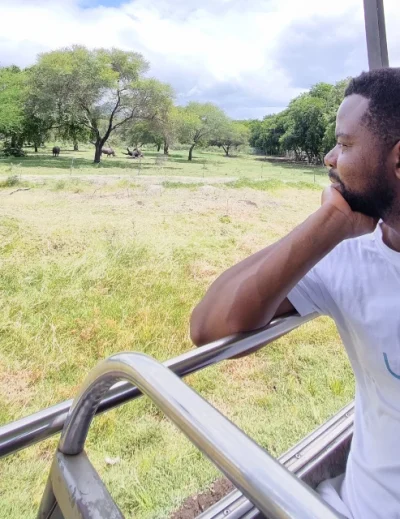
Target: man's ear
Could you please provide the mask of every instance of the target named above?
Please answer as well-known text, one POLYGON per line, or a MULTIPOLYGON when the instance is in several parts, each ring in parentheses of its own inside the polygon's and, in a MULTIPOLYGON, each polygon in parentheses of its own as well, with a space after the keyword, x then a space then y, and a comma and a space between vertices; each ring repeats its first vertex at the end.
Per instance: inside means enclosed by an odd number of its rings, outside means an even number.
POLYGON ((398 141, 395 145, 392 150, 392 163, 394 164, 396 177, 400 180, 400 141, 398 141))

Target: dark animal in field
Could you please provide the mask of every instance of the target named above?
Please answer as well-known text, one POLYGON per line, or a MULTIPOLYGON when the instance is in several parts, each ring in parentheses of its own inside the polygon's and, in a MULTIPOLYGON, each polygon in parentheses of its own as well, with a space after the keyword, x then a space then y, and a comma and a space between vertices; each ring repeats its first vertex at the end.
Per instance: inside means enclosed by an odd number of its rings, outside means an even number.
POLYGON ((115 153, 113 149, 111 148, 105 148, 103 147, 101 151, 101 153, 107 155, 107 157, 111 156, 115 157, 115 153))
POLYGON ((143 158, 143 155, 141 151, 136 148, 135 150, 131 151, 127 147, 128 154, 130 158, 135 158, 133 159, 139 158, 143 158))
POLYGON ((60 153, 60 147, 56 146, 55 147, 54 146, 52 150, 53 156, 54 157, 58 157, 60 153))

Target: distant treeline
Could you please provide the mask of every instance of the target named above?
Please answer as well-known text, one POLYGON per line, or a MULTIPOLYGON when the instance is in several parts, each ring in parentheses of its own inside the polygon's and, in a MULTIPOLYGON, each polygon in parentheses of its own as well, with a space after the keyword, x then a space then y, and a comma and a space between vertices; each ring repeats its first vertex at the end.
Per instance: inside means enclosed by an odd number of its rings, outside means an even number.
POLYGON ((251 132, 250 139, 250 145, 260 152, 269 155, 291 155, 296 161, 305 160, 311 163, 322 163, 323 157, 335 144, 335 122, 337 109, 343 99, 348 80, 343 80, 333 85, 321 82, 312 87, 310 91, 299 96, 291 101, 287 109, 275 115, 268 115, 262 121, 256 120, 249 123, 251 132))
POLYGON ((188 160, 192 160, 194 147, 219 146, 228 156, 232 150, 249 144, 259 152, 270 155, 291 155, 297 160, 307 160, 311 163, 320 163, 324 154, 334 143, 335 114, 343 96, 347 81, 342 81, 334 85, 320 83, 291 102, 286 110, 276 115, 268 115, 261 121, 233 121, 215 104, 191 102, 185 107, 175 105, 175 95, 171 86, 146 76, 149 65, 141 54, 114 49, 87 49, 80 45, 39 55, 35 65, 24 69, 13 66, 0 68, 0 128, 1 152, 6 155, 24 156, 23 146, 30 145, 36 151, 46 142, 72 142, 76 151, 81 143, 91 142, 94 146, 94 162, 100 162, 102 149, 106 143, 138 148, 146 144, 153 144, 166 155, 173 144, 188 145, 188 160))
POLYGON ((41 145, 50 140, 72 142, 76 151, 80 142, 90 142, 95 146, 94 162, 100 162, 102 149, 107 142, 136 147, 152 143, 167 154, 170 146, 176 142, 188 145, 188 160, 192 160, 193 149, 197 146, 214 145, 223 148, 227 156, 231 149, 249 143, 249 129, 247 125, 232 120, 219 108, 211 103, 192 102, 184 107, 174 105, 174 92, 170 85, 161 82, 146 75, 149 65, 141 54, 114 49, 101 49, 89 50, 81 45, 39 55, 35 65, 23 70, 15 66, 0 68, 0 138, 3 142, 2 153, 8 155, 23 156, 23 146, 30 143, 36 152, 41 145))

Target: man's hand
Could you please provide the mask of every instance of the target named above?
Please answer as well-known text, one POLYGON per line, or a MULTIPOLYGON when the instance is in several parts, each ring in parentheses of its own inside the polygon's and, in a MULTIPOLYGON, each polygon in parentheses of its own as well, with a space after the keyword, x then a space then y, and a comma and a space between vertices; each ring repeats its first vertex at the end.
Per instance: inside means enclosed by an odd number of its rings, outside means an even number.
POLYGON ((325 188, 322 194, 322 206, 328 205, 336 209, 338 217, 342 218, 346 231, 347 238, 354 238, 366 234, 372 233, 377 226, 378 220, 358 212, 353 212, 349 205, 341 194, 339 184, 333 184, 325 188))
POLYGON ((329 187, 323 193, 321 207, 284 238, 236 264, 216 279, 193 312, 191 320, 191 338, 196 345, 202 345, 232 334, 254 330, 266 325, 276 316, 284 313, 292 308, 289 300, 285 299, 290 291, 307 273, 312 268, 344 240, 372 232, 376 226, 377 221, 360 213, 353 212, 339 191, 333 187, 329 187))

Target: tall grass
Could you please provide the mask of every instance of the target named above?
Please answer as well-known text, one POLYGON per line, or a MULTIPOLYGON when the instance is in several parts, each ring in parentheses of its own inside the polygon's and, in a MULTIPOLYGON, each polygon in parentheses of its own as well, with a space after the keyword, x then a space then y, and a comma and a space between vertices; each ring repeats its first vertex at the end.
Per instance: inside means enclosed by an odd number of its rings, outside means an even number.
MULTIPOLYGON (((0 423, 5 423, 67 398, 73 397, 89 370, 100 360, 119 351, 142 351, 162 361, 192 348, 188 335, 188 323, 191 310, 215 277, 231 264, 283 235, 317 206, 320 193, 302 186, 298 189, 279 184, 267 196, 262 191, 254 190, 251 207, 243 203, 244 189, 253 185, 231 186, 217 196, 197 189, 167 189, 161 194, 146 190, 145 185, 130 191, 129 197, 103 196, 91 189, 74 192, 67 179, 63 187, 53 185, 58 180, 46 180, 46 184, 29 191, 3 197, 0 221, 0 401, 0 423)), ((320 318, 252 356, 218 365, 188 377, 187 382, 274 455, 278 455, 350 400, 353 393, 352 374, 332 322, 320 318)), ((205 488, 217 477, 217 471, 145 397, 95 419, 86 444, 88 454, 127 518, 145 519, 166 517, 188 495, 205 488), (107 458, 115 458, 118 462, 110 466, 107 458)), ((0 461, 0 519, 34 518, 58 439, 54 438, 0 461)), ((128 187, 117 179, 115 190, 128 187)))

